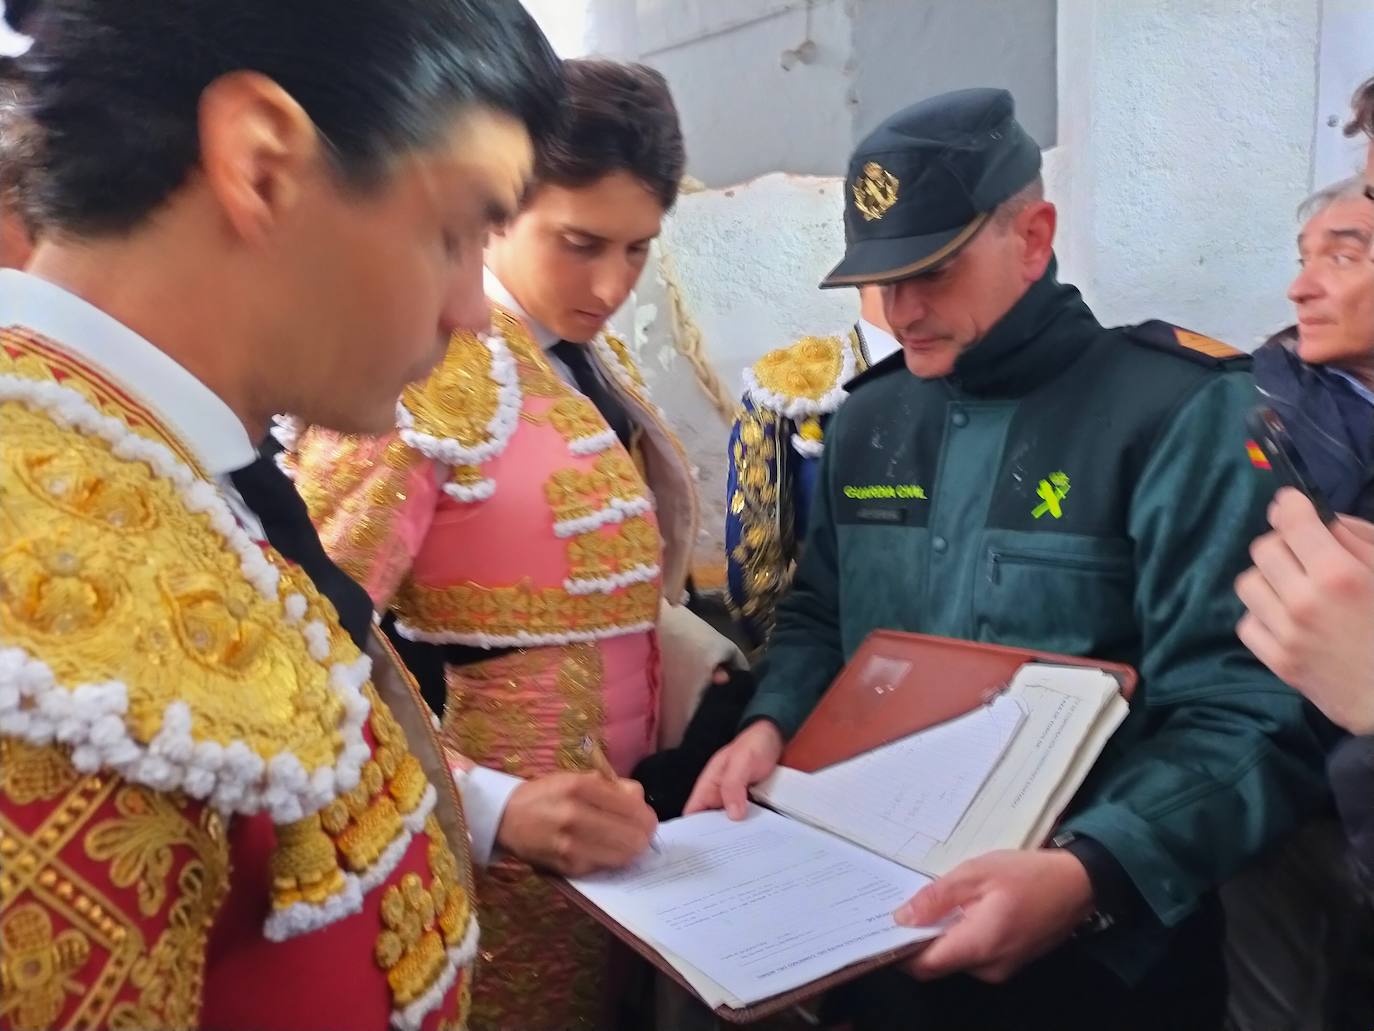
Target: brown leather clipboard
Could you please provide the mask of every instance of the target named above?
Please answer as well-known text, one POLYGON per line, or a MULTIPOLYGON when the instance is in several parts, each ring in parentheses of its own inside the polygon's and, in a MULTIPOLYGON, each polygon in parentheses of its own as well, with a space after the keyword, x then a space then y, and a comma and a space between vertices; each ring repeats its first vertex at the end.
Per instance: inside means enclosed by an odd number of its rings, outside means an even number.
MULTIPOLYGON (((1036 662, 1101 669, 1116 678, 1127 701, 1136 688, 1138 673, 1128 665, 1054 653, 880 629, 869 634, 783 753, 781 764, 810 773, 967 713, 988 701, 1005 688, 1024 665, 1036 662)), ((714 1013, 731 1024, 747 1024, 777 1015, 828 991, 920 952, 930 942, 921 942, 871 957, 793 990, 740 1009, 719 1006, 714 1013)), ((618 939, 693 995, 692 987, 656 950, 607 914, 561 878, 552 879, 559 890, 618 939)))
MULTIPOLYGON (((882 953, 835 971, 825 977, 743 1008, 718 1007, 713 1010, 717 1017, 731 1024, 749 1024, 775 1016, 862 976, 915 955, 931 942, 923 941, 882 953)), ((695 997, 696 991, 655 949, 600 909, 563 879, 551 877, 551 881, 560 892, 604 927, 617 939, 695 997)))
POLYGON ((1116 678, 1127 701, 1137 685, 1137 673, 1128 665, 1034 650, 888 630, 876 630, 865 639, 786 748, 781 759, 782 765, 810 773, 853 757, 972 711, 1004 689, 1022 667, 1030 662, 1098 668, 1116 678))

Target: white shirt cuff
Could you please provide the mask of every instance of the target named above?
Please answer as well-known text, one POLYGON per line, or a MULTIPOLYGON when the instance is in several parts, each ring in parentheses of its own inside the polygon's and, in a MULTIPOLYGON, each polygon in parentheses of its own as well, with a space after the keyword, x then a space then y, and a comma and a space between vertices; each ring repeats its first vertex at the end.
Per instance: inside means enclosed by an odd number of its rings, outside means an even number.
POLYGON ((454 778, 462 799, 475 863, 484 867, 490 862, 503 814, 513 792, 524 782, 521 778, 481 766, 476 766, 466 773, 454 770, 454 778))

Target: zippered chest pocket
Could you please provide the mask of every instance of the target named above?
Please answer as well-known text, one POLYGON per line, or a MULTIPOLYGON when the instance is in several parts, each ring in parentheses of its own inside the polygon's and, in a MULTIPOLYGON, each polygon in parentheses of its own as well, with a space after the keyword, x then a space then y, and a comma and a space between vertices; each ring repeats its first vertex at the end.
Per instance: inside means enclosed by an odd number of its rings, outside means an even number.
POLYGON ((1074 654, 1104 657, 1123 654, 1139 637, 1134 610, 1135 573, 1131 543, 1125 540, 1058 535, 1051 539, 1028 540, 1028 534, 990 531, 985 536, 982 560, 975 572, 973 611, 975 636, 979 640, 1074 654))

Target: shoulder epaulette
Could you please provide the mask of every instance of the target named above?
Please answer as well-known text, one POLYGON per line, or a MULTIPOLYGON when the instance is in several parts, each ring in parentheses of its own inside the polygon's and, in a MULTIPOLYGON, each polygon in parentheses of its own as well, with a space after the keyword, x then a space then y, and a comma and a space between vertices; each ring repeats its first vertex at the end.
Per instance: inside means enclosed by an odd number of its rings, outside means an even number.
POLYGON ((404 442, 427 457, 450 466, 455 471, 443 490, 459 501, 479 501, 490 497, 496 484, 478 471, 480 466, 503 452, 516 430, 523 401, 514 353, 536 349, 520 319, 498 306, 492 306, 492 332, 484 334, 454 333, 444 358, 425 381, 407 387, 397 407, 397 427, 404 442))
POLYGON ((1161 320, 1150 320, 1138 325, 1127 327, 1123 330, 1132 342, 1155 350, 1162 351, 1203 366, 1220 369, 1245 367, 1251 358, 1249 354, 1212 337, 1197 333, 1161 320))
POLYGON ((854 376, 856 365, 853 348, 840 336, 828 337, 805 337, 786 347, 772 350, 745 371, 745 395, 754 405, 799 422, 808 418, 833 413, 845 399, 845 384, 854 376))

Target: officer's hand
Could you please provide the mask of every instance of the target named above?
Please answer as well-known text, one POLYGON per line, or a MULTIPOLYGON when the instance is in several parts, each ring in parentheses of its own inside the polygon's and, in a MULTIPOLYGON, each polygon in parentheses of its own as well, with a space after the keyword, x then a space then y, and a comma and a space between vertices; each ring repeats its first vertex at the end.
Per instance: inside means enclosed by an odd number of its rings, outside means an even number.
POLYGON ((745 729, 728 745, 718 751, 708 763, 700 776, 684 810, 686 815, 705 810, 724 808, 731 819, 738 820, 745 816, 748 788, 773 772, 783 751, 784 741, 779 728, 769 720, 759 720, 745 729))
POLYGON ((598 774, 569 772, 542 776, 526 781, 511 794, 496 836, 500 845, 514 855, 564 876, 581 876, 597 870, 621 867, 640 855, 649 845, 658 825, 653 811, 645 803, 641 786, 632 780, 611 781, 598 774))
POLYGON ((1241 641, 1279 677, 1302 693, 1337 724, 1357 735, 1374 733, 1374 654, 1369 633, 1374 624, 1374 524, 1344 518, 1330 528, 1323 525, 1306 496, 1287 488, 1276 497, 1269 514, 1274 531, 1257 539, 1250 548, 1255 565, 1236 580, 1236 592, 1248 610, 1236 629, 1241 641))
POLYGON ((1093 893, 1086 870, 1073 855, 1063 850, 998 851, 965 862, 921 891, 895 913, 897 922, 905 926, 930 926, 955 916, 955 922, 905 967, 908 972, 923 981, 962 971, 987 982, 1001 983, 1027 963, 1061 944, 1093 910, 1093 893))

